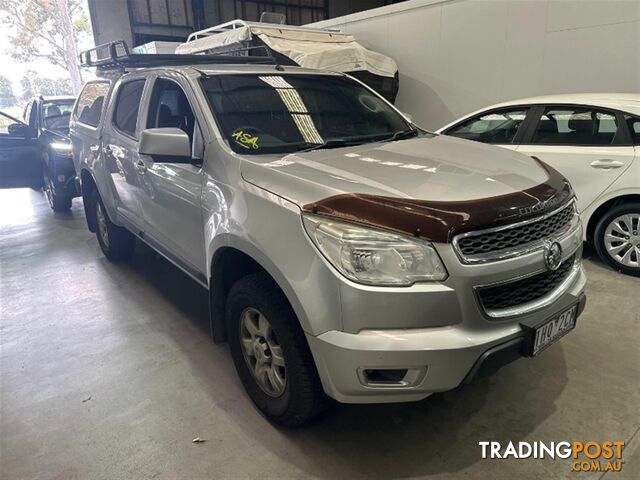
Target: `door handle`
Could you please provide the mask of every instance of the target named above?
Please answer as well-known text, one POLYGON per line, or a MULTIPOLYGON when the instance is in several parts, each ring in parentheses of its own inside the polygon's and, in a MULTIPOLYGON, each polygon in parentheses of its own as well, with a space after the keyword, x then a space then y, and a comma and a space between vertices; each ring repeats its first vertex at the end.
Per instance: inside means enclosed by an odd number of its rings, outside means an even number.
POLYGON ((606 159, 599 160, 591 161, 590 166, 598 169, 607 170, 616 169, 624 166, 624 163, 616 160, 606 159))
POLYGON ((141 160, 139 160, 135 163, 135 167, 138 172, 142 174, 143 174, 147 171, 147 167, 145 163, 141 160))

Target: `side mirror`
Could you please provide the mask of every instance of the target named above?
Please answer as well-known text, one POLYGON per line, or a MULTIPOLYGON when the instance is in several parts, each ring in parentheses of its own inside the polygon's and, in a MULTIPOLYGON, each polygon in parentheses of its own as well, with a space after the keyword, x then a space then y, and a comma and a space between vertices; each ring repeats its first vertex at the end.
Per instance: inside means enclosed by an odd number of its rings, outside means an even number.
POLYGON ((31 138, 31 131, 28 125, 20 123, 14 123, 7 126, 7 131, 10 136, 25 138, 31 138))
POLYGON ((151 156, 157 162, 187 163, 191 163, 192 159, 191 143, 188 135, 183 130, 176 128, 152 128, 141 131, 138 152, 141 154, 151 156))

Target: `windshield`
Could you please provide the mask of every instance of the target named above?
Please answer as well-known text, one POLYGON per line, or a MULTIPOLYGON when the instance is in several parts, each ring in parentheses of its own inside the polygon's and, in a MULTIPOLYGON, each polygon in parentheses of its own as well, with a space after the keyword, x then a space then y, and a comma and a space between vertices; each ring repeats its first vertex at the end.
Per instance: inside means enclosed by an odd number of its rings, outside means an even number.
POLYGON ((234 151, 244 154, 287 153, 321 146, 329 148, 389 139, 400 132, 414 132, 408 122, 381 98, 360 84, 346 77, 333 75, 306 75, 302 74, 278 75, 235 74, 204 77, 202 84, 220 128, 234 151))
POLYGON ((44 128, 60 132, 67 132, 69 127, 69 121, 74 103, 74 99, 66 99, 62 100, 55 100, 45 101, 42 105, 42 120, 44 128))

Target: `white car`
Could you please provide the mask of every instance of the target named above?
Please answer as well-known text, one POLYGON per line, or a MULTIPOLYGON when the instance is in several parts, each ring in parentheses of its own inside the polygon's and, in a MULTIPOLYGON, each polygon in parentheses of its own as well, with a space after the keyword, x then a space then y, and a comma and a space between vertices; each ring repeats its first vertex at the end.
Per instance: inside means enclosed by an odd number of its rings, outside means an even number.
POLYGON ((565 94, 508 101, 478 110, 439 129, 439 133, 496 145, 538 158, 555 168, 571 182, 577 195, 577 204, 585 229, 585 241, 592 243, 601 259, 617 270, 630 275, 640 276, 640 94, 565 94))

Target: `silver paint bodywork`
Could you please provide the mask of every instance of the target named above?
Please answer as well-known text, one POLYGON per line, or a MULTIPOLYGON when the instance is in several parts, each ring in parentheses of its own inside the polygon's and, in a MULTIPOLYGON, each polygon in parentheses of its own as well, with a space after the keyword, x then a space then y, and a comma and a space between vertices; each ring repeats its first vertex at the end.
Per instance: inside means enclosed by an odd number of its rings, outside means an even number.
MULTIPOLYGON (((408 287, 375 287, 353 283, 328 264, 307 235, 301 220, 301 206, 335 194, 353 192, 425 199, 463 201, 514 193, 544 182, 546 172, 530 158, 507 150, 443 136, 438 136, 296 154, 242 156, 233 152, 221 135, 198 81, 202 74, 219 75, 242 72, 274 74, 272 66, 217 66, 193 68, 181 67, 139 70, 115 80, 114 92, 121 82, 134 78, 146 78, 136 138, 126 136, 110 125, 113 92, 107 97, 99 128, 93 129, 72 118, 71 133, 75 166, 79 176, 84 170, 93 177, 111 220, 134 232, 205 287, 209 287, 213 258, 222 248, 232 247, 251 257, 274 278, 290 302, 305 333, 326 393, 342 402, 381 402, 418 400, 433 392, 457 387, 484 350, 522 335, 520 320, 541 321, 557 312, 556 303, 498 321, 485 315, 476 298, 473 288, 531 274, 545 268, 540 248, 507 260, 477 265, 463 265, 450 244, 434 244, 450 275, 444 282, 418 283, 408 287), (145 123, 153 83, 157 77, 172 79, 183 87, 203 133, 205 157, 202 165, 154 162, 150 156, 138 153, 138 139, 145 123), (426 375, 416 375, 416 383, 399 387, 370 388, 361 382, 363 368, 405 368, 409 366, 425 370, 426 375)), ((581 223, 576 214, 571 231, 559 239, 566 259, 581 248, 581 223)), ((584 273, 579 263, 571 283, 558 293, 559 299, 578 298, 585 286, 584 273)), ((282 74, 328 74, 287 66, 282 74)))

